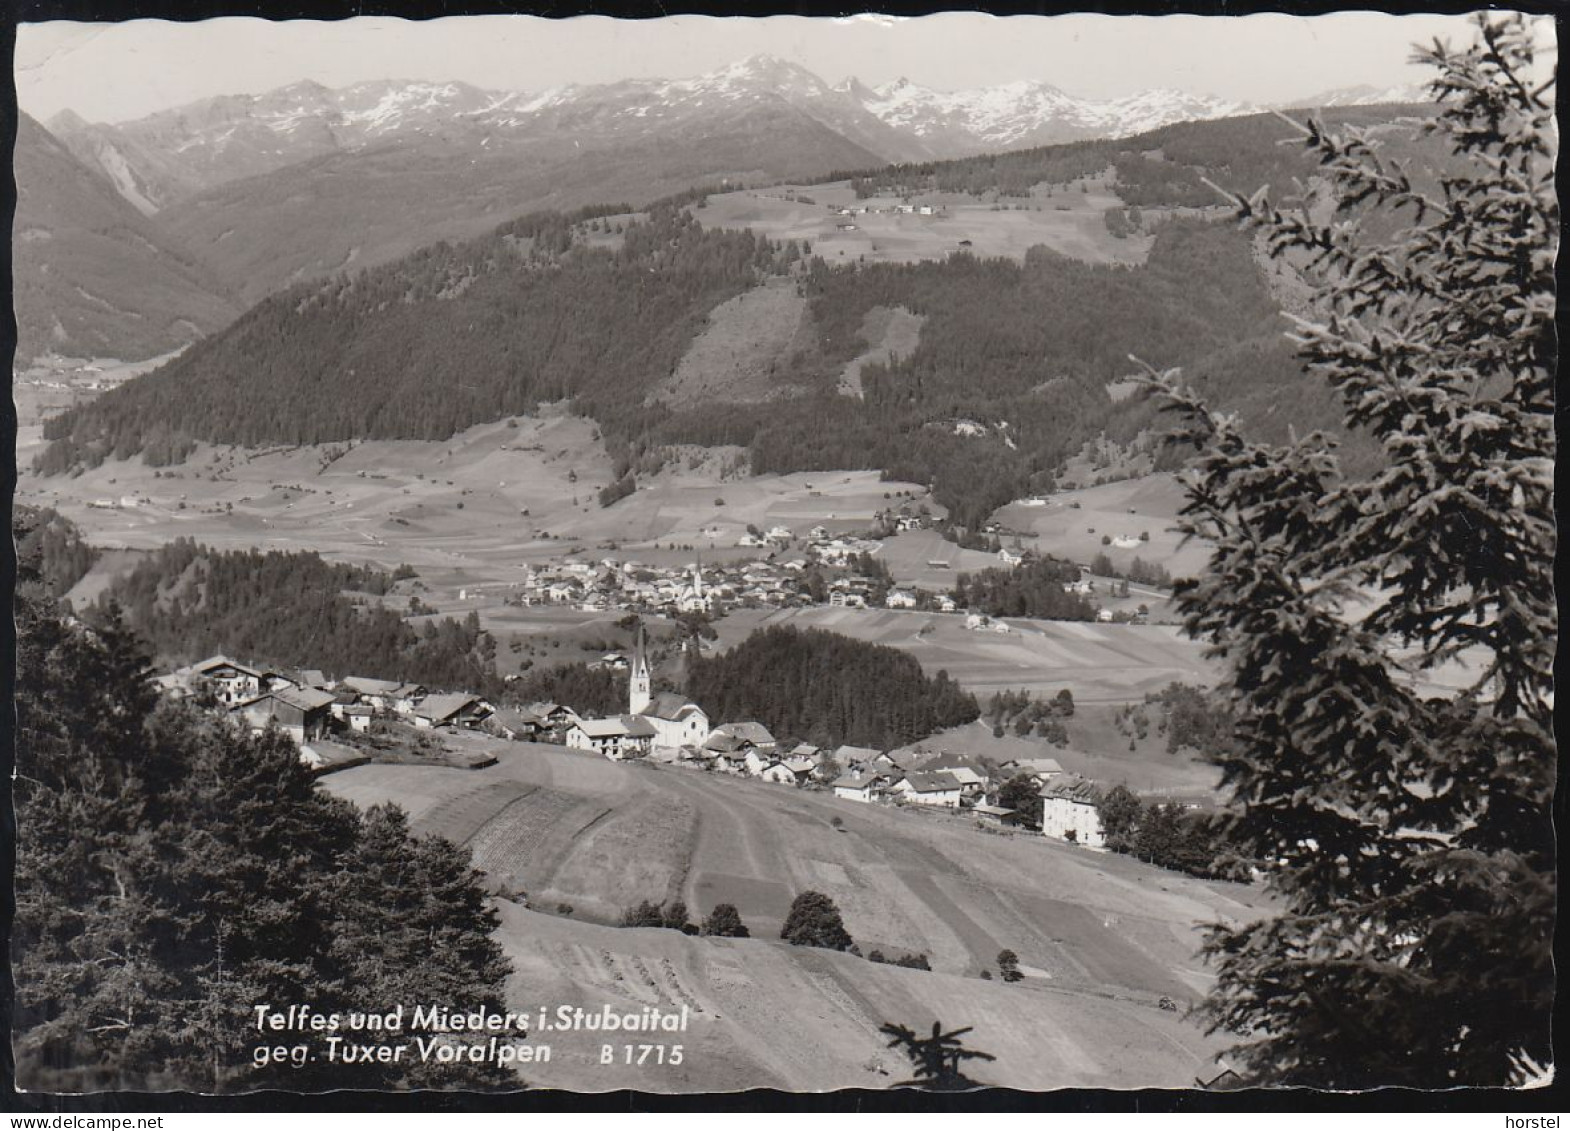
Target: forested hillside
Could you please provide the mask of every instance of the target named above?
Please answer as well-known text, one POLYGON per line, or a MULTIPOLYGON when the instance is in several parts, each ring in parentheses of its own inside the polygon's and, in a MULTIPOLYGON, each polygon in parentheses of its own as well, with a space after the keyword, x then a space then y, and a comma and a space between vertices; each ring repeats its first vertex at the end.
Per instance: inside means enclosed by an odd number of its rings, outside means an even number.
MULTIPOLYGON (((1283 337, 1284 323, 1247 239, 1227 223, 1170 216, 1158 225, 1147 261, 1137 266, 1094 266, 1035 247, 1021 263, 955 253, 938 262, 828 265, 804 244, 699 225, 704 194, 692 191, 632 216, 623 206, 530 215, 462 245, 437 244, 391 264, 282 291, 165 367, 51 421, 39 470, 48 474, 142 453, 151 463, 177 459, 193 439, 242 444, 330 442, 359 438, 444 439, 463 428, 562 400, 601 423, 619 476, 658 467, 663 446, 680 443, 747 446, 754 473, 867 468, 931 486, 957 525, 974 530, 994 508, 1026 492, 1050 487, 1055 470, 1092 438, 1127 441, 1157 421, 1141 397, 1114 403, 1105 386, 1134 370, 1131 353, 1162 368, 1177 366, 1219 408, 1243 411, 1245 426, 1265 440, 1340 424, 1334 395, 1302 372, 1283 337), (793 278, 808 307, 799 348, 772 373, 782 395, 765 405, 713 403, 675 407, 645 401, 672 374, 716 307, 779 275, 793 278), (919 342, 907 355, 861 369, 862 401, 836 393, 838 374, 869 346, 860 333, 875 307, 902 308, 923 319, 919 342)), ((1244 186, 1288 177, 1301 161, 1294 147, 1277 145, 1288 126, 1271 118, 1176 126, 1121 143, 1091 143, 887 171, 865 178, 868 187, 964 187, 1001 192, 1118 165, 1121 192, 1146 204, 1188 204, 1201 175, 1244 186)), ((1379 142, 1397 156, 1414 152, 1411 121, 1380 127, 1379 142)), ((1390 111, 1358 110, 1375 122, 1390 111)))
POLYGON ((716 720, 754 719, 763 723, 778 737, 796 737, 821 745, 851 744, 889 750, 923 738, 939 730, 973 721, 980 715, 977 702, 942 671, 929 679, 914 658, 891 647, 859 641, 823 630, 777 626, 758 631, 731 650, 713 657, 689 659, 687 692, 716 720))
POLYGON ((326 562, 314 553, 217 551, 180 538, 152 554, 102 594, 100 605, 118 604, 130 626, 166 661, 192 662, 216 653, 285 668, 316 668, 338 678, 351 675, 421 682, 431 688, 495 693, 494 640, 480 630, 477 618, 428 620, 418 627, 369 597, 388 592, 392 577, 379 571, 326 562))
POLYGON ((51 508, 38 508, 17 503, 14 507, 12 523, 18 558, 33 561, 50 594, 57 598, 62 597, 89 571, 98 557, 98 550, 83 540, 76 525, 51 508))

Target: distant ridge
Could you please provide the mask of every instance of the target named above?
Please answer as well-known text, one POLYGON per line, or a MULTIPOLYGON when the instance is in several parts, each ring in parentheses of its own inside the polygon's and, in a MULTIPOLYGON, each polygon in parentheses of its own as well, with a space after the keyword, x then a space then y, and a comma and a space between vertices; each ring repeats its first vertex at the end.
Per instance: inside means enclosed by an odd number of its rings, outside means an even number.
POLYGON ((1258 107, 1181 91, 1152 90, 1109 101, 1077 98, 1045 82, 1030 81, 956 92, 933 91, 902 79, 873 89, 853 78, 832 87, 806 68, 771 55, 758 55, 693 78, 628 80, 598 85, 569 85, 535 92, 482 90, 466 84, 381 80, 332 89, 307 80, 260 94, 213 97, 123 123, 93 124, 66 110, 52 118, 49 126, 85 164, 101 166, 132 203, 147 213, 207 190, 313 159, 391 144, 418 144, 442 140, 464 151, 525 146, 566 133, 585 146, 705 123, 770 103, 789 107, 884 161, 941 159, 1090 138, 1127 136, 1181 121, 1205 120, 1252 112, 1258 107))

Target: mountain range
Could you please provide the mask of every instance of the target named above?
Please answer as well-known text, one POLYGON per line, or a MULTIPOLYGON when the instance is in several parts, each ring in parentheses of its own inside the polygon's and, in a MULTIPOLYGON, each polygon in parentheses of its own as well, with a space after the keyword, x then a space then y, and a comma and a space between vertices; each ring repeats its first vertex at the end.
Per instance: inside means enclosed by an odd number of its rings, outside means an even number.
POLYGON ((318 158, 398 144, 438 143, 486 154, 568 135, 581 147, 675 131, 703 131, 711 122, 769 108, 790 110, 865 150, 875 163, 941 159, 1097 137, 1123 137, 1182 120, 1202 120, 1251 112, 1255 107, 1177 91, 1150 91, 1106 102, 1076 98, 1044 82, 1018 82, 991 88, 951 92, 933 91, 902 79, 873 89, 851 79, 833 87, 798 64, 762 54, 695 78, 565 86, 535 93, 486 91, 461 83, 375 81, 335 90, 305 81, 258 95, 225 95, 113 125, 88 123, 68 110, 51 119, 49 126, 83 162, 100 169, 131 204, 148 214, 222 185, 318 158))

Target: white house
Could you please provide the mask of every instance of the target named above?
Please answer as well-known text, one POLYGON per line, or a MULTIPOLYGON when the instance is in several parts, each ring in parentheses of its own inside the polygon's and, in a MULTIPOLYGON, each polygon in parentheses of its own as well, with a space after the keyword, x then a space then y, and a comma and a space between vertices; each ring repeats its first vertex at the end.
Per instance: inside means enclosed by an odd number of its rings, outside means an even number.
POLYGON ((798 780, 797 775, 784 763, 774 759, 758 776, 764 781, 779 784, 796 784, 798 780))
POLYGON ((190 670, 192 674, 211 681, 218 701, 230 706, 251 700, 271 689, 293 686, 294 682, 278 674, 244 665, 220 655, 194 665, 190 670))
POLYGON ((906 803, 940 807, 956 808, 960 806, 962 791, 960 783, 947 771, 924 772, 920 771, 910 771, 902 776, 890 790, 891 796, 906 803))
POLYGON ((624 716, 610 719, 580 719, 567 728, 566 745, 571 748, 590 751, 618 761, 648 754, 655 735, 654 729, 646 720, 636 716, 624 716))
POLYGON ((869 771, 856 774, 847 774, 837 779, 833 784, 834 793, 837 798, 864 803, 869 803, 875 800, 877 794, 886 783, 886 779, 883 775, 869 771))
POLYGON ((1067 775, 1054 779, 1041 788, 1040 795, 1043 802, 1042 832, 1045 836, 1067 841, 1092 849, 1104 849, 1105 840, 1097 805, 1103 794, 1096 784, 1080 777, 1067 775))
POLYGON ((913 609, 918 605, 915 595, 906 590, 891 589, 886 596, 885 603, 886 608, 913 609))

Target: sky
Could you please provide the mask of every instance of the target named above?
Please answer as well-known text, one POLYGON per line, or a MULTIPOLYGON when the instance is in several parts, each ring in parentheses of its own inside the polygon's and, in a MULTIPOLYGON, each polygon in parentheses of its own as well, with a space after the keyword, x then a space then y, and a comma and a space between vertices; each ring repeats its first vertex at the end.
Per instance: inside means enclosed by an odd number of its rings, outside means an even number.
POLYGON ((90 121, 117 122, 221 94, 255 94, 309 78, 331 88, 385 78, 465 82, 484 89, 537 91, 569 83, 603 83, 625 78, 688 78, 762 52, 797 62, 832 84, 851 76, 874 86, 902 77, 937 90, 958 90, 1025 80, 1044 80, 1078 97, 1103 99, 1153 88, 1169 88, 1266 105, 1349 85, 1387 86, 1421 82, 1427 71, 1408 62, 1412 44, 1439 36, 1459 45, 1472 39, 1464 17, 1349 12, 1322 16, 1008 16, 953 12, 927 17, 759 18, 681 16, 639 21, 592 17, 553 20, 527 16, 457 17, 421 22, 367 16, 333 23, 230 18, 185 24, 151 20, 98 24, 55 22, 20 25, 15 50, 17 97, 22 109, 43 120, 68 107, 90 121))

